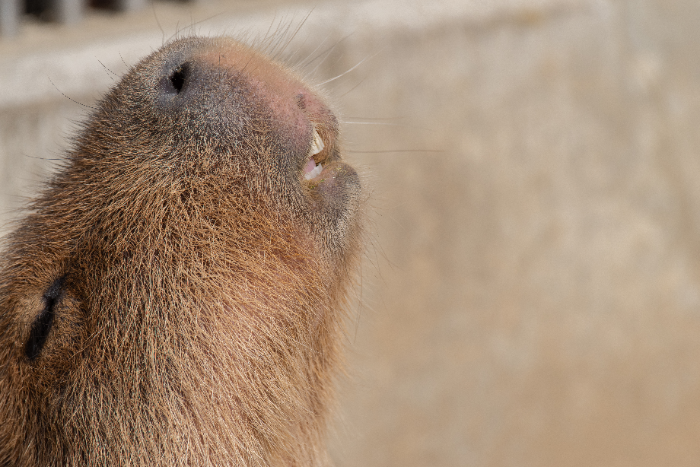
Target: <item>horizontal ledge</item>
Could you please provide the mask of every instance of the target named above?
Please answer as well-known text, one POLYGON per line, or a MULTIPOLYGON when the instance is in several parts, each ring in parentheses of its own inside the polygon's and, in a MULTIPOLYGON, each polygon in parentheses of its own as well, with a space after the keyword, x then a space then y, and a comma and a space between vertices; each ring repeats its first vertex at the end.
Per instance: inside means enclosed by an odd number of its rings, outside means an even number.
MULTIPOLYGON (((397 34, 414 34, 457 23, 476 26, 504 19, 543 16, 555 11, 606 7, 606 0, 452 0, 437 2, 407 2, 399 0, 371 0, 360 2, 327 2, 314 7, 305 5, 245 14, 224 13, 195 24, 194 31, 201 35, 232 35, 254 43, 272 32, 282 24, 301 25, 301 32, 292 41, 292 46, 313 50, 322 40, 347 38, 348 42, 370 39, 376 41, 397 34)), ((23 55, 21 49, 10 57, 0 57, 0 109, 38 104, 66 98, 92 98, 108 89, 126 69, 160 46, 166 36, 154 18, 152 27, 135 34, 129 33, 106 38, 102 37, 86 45, 70 44, 62 48, 60 30, 56 30, 52 51, 34 51, 23 55)), ((153 16, 153 11, 146 10, 139 14, 153 16)), ((115 17, 113 21, 128 21, 128 18, 115 17)), ((79 24, 75 28, 90 27, 90 24, 79 24)), ((183 34, 189 34, 190 28, 182 28, 183 34)))

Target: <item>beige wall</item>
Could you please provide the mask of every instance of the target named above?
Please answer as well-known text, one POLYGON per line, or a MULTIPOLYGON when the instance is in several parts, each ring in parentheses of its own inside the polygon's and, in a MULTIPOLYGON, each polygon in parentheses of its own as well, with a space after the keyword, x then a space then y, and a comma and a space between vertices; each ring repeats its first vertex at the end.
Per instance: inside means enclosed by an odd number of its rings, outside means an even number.
POLYGON ((699 3, 692 1, 639 1, 635 2, 592 2, 548 12, 531 11, 478 24, 455 20, 417 35, 388 37, 381 58, 373 61, 357 99, 347 102, 353 115, 400 117, 398 127, 351 129, 351 137, 361 149, 422 149, 426 151, 364 155, 375 186, 376 232, 363 283, 365 303, 352 336, 354 380, 345 391, 343 410, 348 422, 336 446, 339 466, 619 466, 700 465, 700 78, 699 3))
MULTIPOLYGON (((699 466, 700 462, 700 130, 700 4, 694 0, 600 0, 403 2, 377 1, 361 3, 318 4, 292 45, 303 58, 322 40, 337 46, 316 72, 320 82, 364 63, 327 86, 342 111, 349 157, 360 164, 371 190, 371 235, 356 310, 349 331, 349 377, 342 383, 339 416, 331 447, 338 466, 699 466)), ((0 199, 11 207, 15 187, 32 172, 42 172, 28 156, 54 157, 69 115, 80 115, 82 109, 60 97, 50 103, 0 108, 0 199), (57 123, 37 123, 36 133, 9 144, 10 125, 33 119, 57 123)), ((236 21, 265 25, 285 15, 268 8, 250 16, 218 18, 203 24, 235 31, 236 21)), ((118 64, 118 54, 108 53, 99 60, 118 64)), ((303 18, 310 6, 301 6, 293 18, 303 18)), ((5 60, 20 60, 8 51, 5 60)))

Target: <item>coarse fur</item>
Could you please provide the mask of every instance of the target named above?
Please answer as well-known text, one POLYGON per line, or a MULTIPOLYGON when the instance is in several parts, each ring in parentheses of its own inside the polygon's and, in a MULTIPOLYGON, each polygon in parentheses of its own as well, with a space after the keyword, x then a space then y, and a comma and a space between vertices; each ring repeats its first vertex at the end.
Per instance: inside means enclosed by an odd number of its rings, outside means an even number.
POLYGON ((230 38, 187 38, 174 40, 133 67, 103 99, 85 125, 59 171, 9 238, 0 262, 0 466, 149 465, 319 466, 327 462, 323 441, 334 372, 338 364, 343 306, 359 254, 361 225, 360 182, 354 170, 341 161, 337 120, 317 95, 289 70, 230 38), (324 150, 312 158, 324 164, 322 174, 308 181, 303 177, 315 131, 323 138, 324 150))

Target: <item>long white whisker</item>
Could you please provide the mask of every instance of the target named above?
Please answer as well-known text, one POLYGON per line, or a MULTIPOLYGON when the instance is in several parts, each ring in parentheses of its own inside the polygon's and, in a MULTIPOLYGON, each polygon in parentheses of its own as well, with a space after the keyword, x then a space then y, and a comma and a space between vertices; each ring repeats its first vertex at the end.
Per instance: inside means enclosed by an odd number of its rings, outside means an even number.
POLYGON ((315 61, 320 58, 321 59, 317 65, 307 74, 313 75, 316 71, 327 59, 331 54, 334 49, 346 40, 350 35, 344 37, 331 46, 327 49, 319 54, 319 55, 308 62, 309 65, 315 61))
POLYGON ((344 124, 359 125, 375 125, 394 126, 406 126, 402 124, 401 124, 385 122, 358 122, 345 121, 341 122, 344 124))
POLYGON ((373 55, 365 58, 348 70, 341 74, 336 76, 335 77, 328 80, 319 84, 319 86, 321 86, 340 78, 349 73, 361 65, 367 60, 371 58, 373 58, 378 54, 373 55))

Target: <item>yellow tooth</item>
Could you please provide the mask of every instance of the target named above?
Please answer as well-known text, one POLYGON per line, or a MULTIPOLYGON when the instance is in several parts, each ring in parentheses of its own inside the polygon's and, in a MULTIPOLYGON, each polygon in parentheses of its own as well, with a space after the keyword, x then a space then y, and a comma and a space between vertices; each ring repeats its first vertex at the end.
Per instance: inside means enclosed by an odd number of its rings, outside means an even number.
POLYGON ((313 136, 312 145, 311 143, 310 155, 313 156, 319 153, 324 149, 324 145, 323 141, 317 131, 314 128, 313 136))

